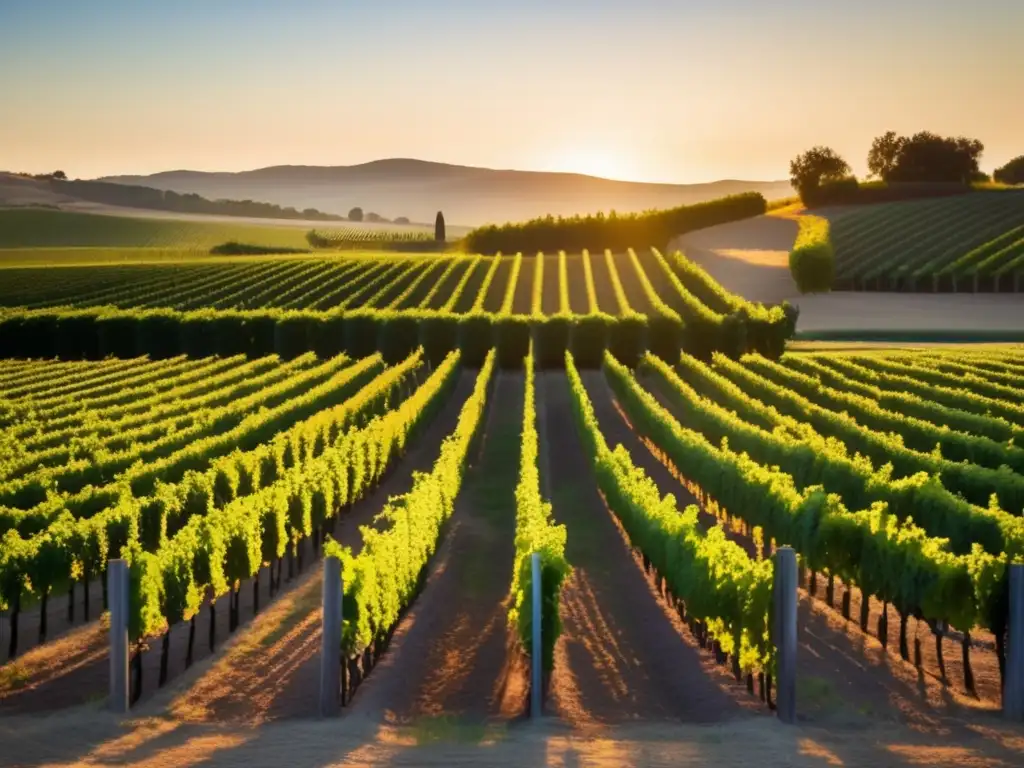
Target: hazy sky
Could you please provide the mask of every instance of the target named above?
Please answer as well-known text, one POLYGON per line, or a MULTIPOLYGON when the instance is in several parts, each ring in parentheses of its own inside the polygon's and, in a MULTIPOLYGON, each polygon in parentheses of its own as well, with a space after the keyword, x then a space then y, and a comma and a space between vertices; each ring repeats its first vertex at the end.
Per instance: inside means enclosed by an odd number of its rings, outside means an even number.
POLYGON ((791 156, 815 143, 832 145, 861 173, 871 137, 890 129, 906 133, 922 129, 977 137, 987 145, 982 164, 987 171, 1024 151, 1024 0, 703 0, 277 0, 0 0, 0 169, 40 172, 60 169, 79 177, 176 169, 239 170, 278 164, 346 165, 387 157, 410 157, 489 167, 575 171, 637 180, 689 182, 728 178, 786 178, 791 156))

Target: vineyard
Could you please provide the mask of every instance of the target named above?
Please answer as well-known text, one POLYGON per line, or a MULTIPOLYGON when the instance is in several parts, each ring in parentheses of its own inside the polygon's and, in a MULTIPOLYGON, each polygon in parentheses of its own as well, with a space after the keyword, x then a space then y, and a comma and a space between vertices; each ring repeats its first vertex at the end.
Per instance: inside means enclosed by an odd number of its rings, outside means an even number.
POLYGON ((678 252, 664 255, 655 248, 637 252, 498 256, 362 254, 341 258, 270 258, 122 265, 11 268, 3 271, 0 304, 12 309, 0 316, 0 353, 9 356, 59 356, 91 359, 102 356, 237 354, 290 356, 311 350, 323 355, 384 353, 390 362, 423 344, 435 360, 458 346, 478 366, 491 345, 520 361, 532 335, 538 336, 538 354, 544 365, 561 366, 564 349, 586 350, 590 360, 599 359, 605 346, 638 357, 644 349, 671 355, 681 347, 704 358, 717 349, 734 356, 752 349, 777 358, 795 329, 796 312, 788 305, 767 307, 729 293, 678 252))
MULTIPOLYGON (((8 359, 0 370, 0 607, 4 612, 0 712, 43 712, 88 701, 105 691, 106 563, 119 556, 130 564, 131 699, 140 700, 213 653, 228 634, 285 620, 262 651, 243 644, 189 685, 211 713, 261 710, 275 718, 314 715, 318 653, 291 633, 313 616, 318 559, 340 557, 344 608, 341 636, 345 708, 406 713, 466 712, 514 719, 537 694, 551 713, 574 723, 670 718, 706 723, 773 706, 778 662, 770 628, 776 546, 792 546, 801 564, 801 623, 821 639, 799 668, 867 703, 894 684, 886 669, 907 665, 933 685, 996 707, 1007 669, 1008 565, 1024 556, 1024 349, 785 353, 670 357, 613 348, 597 358, 565 349, 557 370, 537 339, 521 358, 512 346, 486 350, 477 366, 459 348, 433 357, 422 347, 397 360, 380 355, 124 358, 89 360, 8 359), (851 633, 889 660, 851 678, 845 667, 851 633), (532 553, 541 554, 541 648, 532 642, 532 553), (543 691, 532 692, 522 663, 536 652, 544 665, 543 691), (48 648, 80 643, 74 668, 51 662, 48 648), (628 700, 600 681, 610 674, 629 690, 628 700), (283 620, 274 605, 295 600, 283 620), (444 672, 454 651, 460 673, 444 672), (286 655, 293 674, 275 672, 286 655)), ((818 702, 800 699, 804 718, 828 720, 818 702)), ((922 702, 907 717, 927 717, 922 702)), ((654 305, 658 293, 638 285, 654 305)))
POLYGON ((837 213, 832 220, 831 237, 835 249, 837 289, 957 292, 1020 292, 1024 286, 1024 191, 1001 190, 946 198, 867 206, 837 213))

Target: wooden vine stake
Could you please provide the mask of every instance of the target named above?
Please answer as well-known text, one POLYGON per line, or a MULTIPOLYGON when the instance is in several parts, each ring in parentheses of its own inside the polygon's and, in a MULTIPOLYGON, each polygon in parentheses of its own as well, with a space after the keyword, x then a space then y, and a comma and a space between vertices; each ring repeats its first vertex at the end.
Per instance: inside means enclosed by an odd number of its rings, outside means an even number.
POLYGON ((785 723, 792 724, 796 723, 796 672, 797 650, 797 596, 798 574, 796 554, 792 547, 784 546, 777 550, 775 557, 773 591, 774 611, 773 632, 777 650, 778 674, 776 699, 778 718, 785 723))
POLYGON ((130 702, 129 679, 129 649, 128 626, 129 602, 129 574, 127 561, 123 559, 109 560, 107 572, 108 594, 110 613, 109 642, 110 679, 109 702, 110 709, 115 713, 124 714, 128 712, 130 702))
POLYGON ((1009 639, 1006 657, 1006 675, 1003 690, 1003 713, 1006 718, 1013 721, 1024 721, 1024 564, 1014 564, 1009 567, 1009 595, 1008 628, 1009 639))
POLYGON ((339 558, 331 556, 325 558, 323 564, 322 615, 322 630, 319 705, 320 716, 325 718, 337 715, 339 710, 339 698, 341 682, 341 657, 342 597, 341 562, 339 558))
POLYGON ((542 645, 541 566, 539 553, 535 552, 531 554, 532 582, 532 604, 531 683, 531 710, 530 715, 532 719, 540 719, 542 712, 542 701, 543 693, 542 672, 543 656, 542 645))

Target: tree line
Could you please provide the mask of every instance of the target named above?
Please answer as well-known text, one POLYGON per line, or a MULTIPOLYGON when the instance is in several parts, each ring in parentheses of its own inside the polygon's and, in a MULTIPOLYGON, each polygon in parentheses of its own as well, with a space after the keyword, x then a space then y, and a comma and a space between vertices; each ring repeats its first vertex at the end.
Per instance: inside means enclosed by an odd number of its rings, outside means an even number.
MULTIPOLYGON (((806 205, 859 202, 879 202, 901 198, 958 194, 969 190, 973 184, 992 181, 981 169, 979 164, 985 145, 979 140, 962 136, 948 138, 929 131, 921 131, 910 136, 902 136, 893 131, 888 131, 873 140, 866 158, 870 176, 876 181, 863 183, 851 174, 850 164, 837 152, 828 146, 815 146, 793 159, 790 165, 791 182, 806 205)), ((996 170, 994 176, 996 181, 1009 184, 1024 183, 1024 155, 996 170)))

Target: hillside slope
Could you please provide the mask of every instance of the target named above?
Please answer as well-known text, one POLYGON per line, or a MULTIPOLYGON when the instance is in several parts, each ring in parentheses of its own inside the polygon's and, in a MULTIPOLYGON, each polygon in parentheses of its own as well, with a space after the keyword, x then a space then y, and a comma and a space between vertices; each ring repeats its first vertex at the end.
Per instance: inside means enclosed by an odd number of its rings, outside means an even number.
POLYGON ((437 209, 443 210, 448 222, 469 225, 525 219, 548 214, 567 215, 613 209, 623 212, 678 206, 747 191, 758 191, 772 199, 792 194, 789 181, 720 181, 704 184, 678 185, 615 181, 578 174, 489 169, 405 159, 390 159, 350 166, 278 166, 237 173, 215 173, 180 170, 145 176, 113 176, 101 180, 125 184, 137 184, 179 192, 192 192, 211 198, 256 199, 301 209, 309 207, 343 214, 356 205, 390 218, 403 215, 415 221, 432 221, 437 209))
POLYGON ((861 290, 1013 292, 1017 276, 1024 273, 1024 190, 1000 190, 953 197, 823 210, 819 212, 831 220, 831 238, 836 251, 837 288, 861 290))

